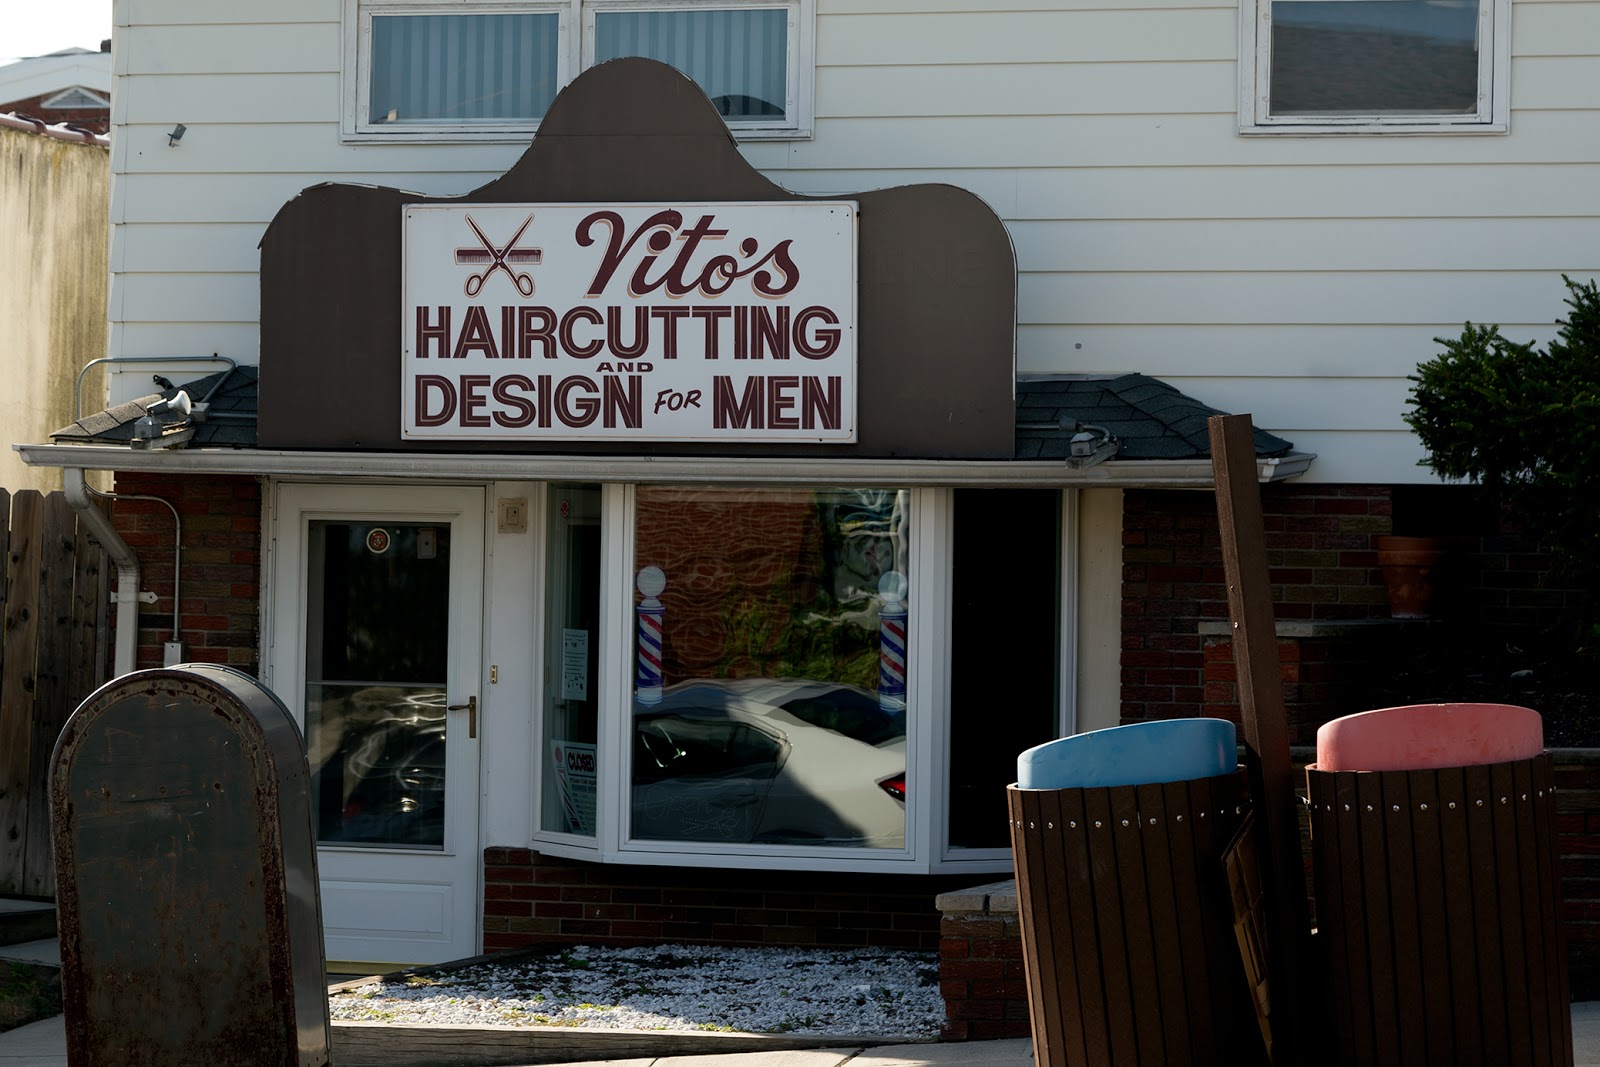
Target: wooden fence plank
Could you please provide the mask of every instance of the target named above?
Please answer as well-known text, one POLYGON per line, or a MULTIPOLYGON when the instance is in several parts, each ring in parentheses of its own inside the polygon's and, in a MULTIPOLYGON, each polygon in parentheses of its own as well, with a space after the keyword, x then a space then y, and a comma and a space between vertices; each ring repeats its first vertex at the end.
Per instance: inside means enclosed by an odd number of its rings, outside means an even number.
POLYGON ((1530 993, 1527 998, 1532 1062, 1548 1065, 1558 1059, 1553 1053, 1555 1035, 1549 1026, 1548 1009, 1552 997, 1559 996, 1559 983, 1554 979, 1553 970, 1565 964, 1565 958, 1554 955, 1555 947, 1545 943, 1542 930, 1541 897, 1550 895, 1550 886, 1540 882, 1540 859, 1545 848, 1535 829, 1535 807, 1549 802, 1537 797, 1533 782, 1532 761, 1517 761, 1512 764, 1512 808, 1515 814, 1515 836, 1518 843, 1521 907, 1516 918, 1520 921, 1522 944, 1527 953, 1527 973, 1530 993))
POLYGON ((24 490, 12 496, 11 535, 7 558, 9 595, 5 605, 2 660, 6 667, 0 678, 0 892, 23 892, 23 871, 28 829, 28 799, 32 750, 35 626, 40 569, 39 532, 44 501, 38 491, 24 490))
POLYGON ((1454 1008, 1456 1063, 1472 1065, 1485 1063, 1482 1014, 1478 1000, 1478 960, 1474 945, 1474 925, 1472 909, 1471 850, 1467 822, 1467 793, 1462 768, 1442 768, 1437 773, 1440 807, 1441 849, 1445 874, 1442 885, 1445 895, 1446 926, 1449 937, 1450 978, 1454 1008))
POLYGON ((50 834, 48 788, 51 755, 56 740, 76 703, 68 685, 73 580, 76 572, 75 514, 61 492, 45 497, 40 545, 40 589, 36 620, 35 687, 28 795, 28 825, 22 875, 25 894, 47 896, 54 892, 53 857, 50 834))
POLYGON ((1443 967, 1429 975, 1421 952, 1418 890, 1412 828, 1413 804, 1407 772, 1387 771, 1370 775, 1378 779, 1382 808, 1377 826, 1387 846, 1390 926, 1392 933, 1396 1004, 1400 1024, 1396 1027, 1401 1064, 1437 1063, 1428 1056, 1426 1028, 1415 1023, 1425 1017, 1424 979, 1443 980, 1443 967))
MULTIPOLYGON (((1063 871, 1067 889, 1075 960, 1095 960, 1100 952, 1098 932, 1095 923, 1094 876, 1090 851, 1090 826, 1081 789, 1062 790, 1059 799, 1059 816, 1067 821, 1070 841, 1080 844, 1065 851, 1063 871)), ((1107 1023, 1107 991, 1102 970, 1097 966, 1078 967, 1079 994, 1083 1007, 1083 1039, 1088 1063, 1107 1064, 1112 1062, 1112 1045, 1107 1023)))
POLYGON ((8 589, 11 495, 6 489, 0 489, 0 680, 4 677, 4 657, 3 624, 8 596, 8 589))
POLYGON ((1170 850, 1173 828, 1166 810, 1163 785, 1141 785, 1136 788, 1137 808, 1144 821, 1144 859, 1150 896, 1149 903, 1153 937, 1154 968, 1159 987, 1159 1009, 1165 1037, 1165 1058, 1162 1062, 1168 1067, 1185 1067, 1193 1061, 1193 1049, 1189 1030, 1188 985, 1184 977, 1182 946, 1170 850))
MULTIPOLYGON (((1132 996, 1122 900, 1100 892, 1094 899, 1102 977, 1108 1002, 1127 1004, 1132 996)), ((1083 793, 1084 810, 1091 885, 1095 887, 1116 884, 1116 855, 1109 798, 1105 789, 1085 789, 1083 793)), ((1110 1057, 1104 1062, 1115 1067, 1139 1064, 1136 1032, 1127 1024, 1129 1016, 1120 1012, 1108 1012, 1110 1057)))
POLYGON ((73 584, 68 676, 68 689, 75 704, 80 703, 105 680, 105 668, 101 636, 105 618, 107 557, 99 544, 90 536, 87 526, 79 521, 75 531, 75 571, 73 584))
POLYGON ((1137 1063, 1168 1063, 1161 1025, 1153 1025, 1146 1020, 1160 1018, 1161 992, 1156 971, 1150 964, 1154 957, 1150 897, 1144 857, 1143 828, 1135 788, 1120 787, 1111 791, 1111 828, 1124 913, 1124 929, 1130 966, 1131 1002, 1136 1023, 1137 1063))
POLYGON ((1493 995, 1491 991, 1504 988, 1495 977, 1504 975, 1494 837, 1493 813, 1489 808, 1492 790, 1489 767, 1470 766, 1463 769, 1466 794, 1465 810, 1469 848, 1468 882, 1472 890, 1472 912, 1480 987, 1479 1007, 1483 1034, 1483 1055, 1487 1064, 1508 1064, 1514 1062, 1510 1057, 1506 1005, 1501 997, 1493 995))
POLYGON ((1276 638, 1252 423, 1249 415, 1210 416, 1208 427, 1239 694, 1244 742, 1248 749, 1258 817, 1264 824, 1257 845, 1261 859, 1267 930, 1273 1052, 1278 1063, 1301 1063, 1316 1054, 1310 1034, 1327 1027, 1310 1025, 1309 914, 1276 638))
POLYGON ((1415 875, 1421 903, 1418 912, 1418 930, 1425 984, 1423 990, 1429 1062, 1452 1063, 1461 1061, 1455 1046, 1448 931, 1446 923, 1446 872, 1441 847, 1440 803, 1437 774, 1412 773, 1410 791, 1415 841, 1415 875))
MULTIPOLYGON (((1204 912, 1197 872, 1206 869, 1194 861, 1197 853, 1195 816, 1202 807, 1193 801, 1193 791, 1204 782, 1177 782, 1161 785, 1165 810, 1172 821, 1168 844, 1177 908, 1177 922, 1183 958, 1190 969, 1196 965, 1192 961, 1206 958, 1205 927, 1213 919, 1204 912)), ((1200 983, 1187 990, 1188 1014, 1192 1049, 1201 1050, 1216 1048, 1216 1033, 1211 990, 1207 983, 1200 983)))

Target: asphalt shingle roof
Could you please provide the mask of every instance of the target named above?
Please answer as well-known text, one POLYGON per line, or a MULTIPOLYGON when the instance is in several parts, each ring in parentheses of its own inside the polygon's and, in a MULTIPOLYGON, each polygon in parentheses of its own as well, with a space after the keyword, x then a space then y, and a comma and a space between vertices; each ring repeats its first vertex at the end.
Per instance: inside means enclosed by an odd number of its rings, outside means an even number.
MULTIPOLYGON (((1103 427, 1122 441, 1118 460, 1210 458, 1207 418, 1226 413, 1206 405, 1159 380, 1136 372, 1117 376, 1020 377, 1017 385, 1016 460, 1065 459, 1077 422, 1103 427)), ((1257 428, 1254 432, 1257 456, 1280 457, 1292 451, 1292 443, 1257 428)))
MULTIPOLYGON (((1210 458, 1207 418, 1223 413, 1154 378, 1132 372, 1118 376, 1021 377, 1017 383, 1016 456, 1018 460, 1066 459, 1077 422, 1101 426, 1122 441, 1116 458, 1125 460, 1210 458)), ((241 366, 186 383, 183 387, 197 403, 215 388, 208 419, 195 423, 191 447, 256 447, 257 367, 241 366)), ((170 398, 177 391, 174 387, 86 417, 50 436, 57 443, 126 443, 132 439, 134 423, 157 401, 170 398)), ((1280 457, 1292 451, 1292 443, 1256 428, 1255 440, 1258 457, 1280 457)), ((178 421, 175 416, 160 416, 166 424, 178 421)))
MULTIPOLYGON (((63 444, 126 443, 132 440, 134 425, 158 401, 169 399, 181 388, 197 403, 209 396, 210 409, 206 420, 194 422, 194 436, 189 444, 196 447, 251 448, 256 447, 257 367, 238 366, 83 417, 71 425, 51 434, 52 441, 63 444)), ((175 413, 156 416, 167 426, 180 421, 175 413)))

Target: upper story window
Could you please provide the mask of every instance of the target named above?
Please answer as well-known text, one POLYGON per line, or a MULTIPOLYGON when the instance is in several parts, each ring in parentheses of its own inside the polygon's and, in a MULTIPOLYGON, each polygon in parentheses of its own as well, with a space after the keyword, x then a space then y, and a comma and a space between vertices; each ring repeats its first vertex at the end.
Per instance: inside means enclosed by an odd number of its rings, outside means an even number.
POLYGON ((1509 113, 1509 0, 1242 0, 1240 131, 1248 133, 1505 132, 1509 113))
POLYGON ((745 138, 807 136, 811 120, 811 34, 815 0, 531 0, 509 3, 426 0, 345 0, 344 135, 347 140, 518 141, 530 136, 559 90, 582 68, 622 56, 646 56, 674 65, 700 84, 734 132, 745 138))

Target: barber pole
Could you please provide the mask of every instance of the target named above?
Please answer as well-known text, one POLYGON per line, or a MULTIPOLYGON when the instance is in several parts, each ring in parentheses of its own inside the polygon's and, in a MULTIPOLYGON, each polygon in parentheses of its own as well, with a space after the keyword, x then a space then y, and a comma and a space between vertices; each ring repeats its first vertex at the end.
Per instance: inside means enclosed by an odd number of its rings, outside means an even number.
POLYGON ((886 710, 903 710, 906 706, 906 663, 908 610, 904 601, 907 583, 904 575, 897 571, 887 571, 880 580, 878 589, 883 601, 879 609, 880 621, 880 680, 878 690, 880 707, 886 710))
POLYGON ((664 572, 656 566, 647 566, 639 571, 636 582, 639 591, 643 598, 636 608, 638 619, 638 662, 636 684, 636 701, 643 706, 661 703, 663 682, 663 606, 657 598, 667 585, 664 572))

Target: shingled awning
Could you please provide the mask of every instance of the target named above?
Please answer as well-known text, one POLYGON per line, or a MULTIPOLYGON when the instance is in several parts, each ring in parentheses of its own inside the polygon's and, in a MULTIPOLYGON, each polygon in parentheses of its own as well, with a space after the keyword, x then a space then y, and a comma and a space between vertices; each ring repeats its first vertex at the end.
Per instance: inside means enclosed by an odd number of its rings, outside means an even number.
MULTIPOLYGON (((1125 460, 1168 460, 1210 457, 1207 418, 1228 413, 1204 404, 1157 379, 1137 372, 1113 376, 1080 375, 1019 378, 1017 386, 1016 460, 1065 459, 1078 423, 1102 427, 1121 442, 1116 457, 1125 460)), ((1284 458, 1294 452, 1292 443, 1258 428, 1254 432, 1257 457, 1284 458)))

